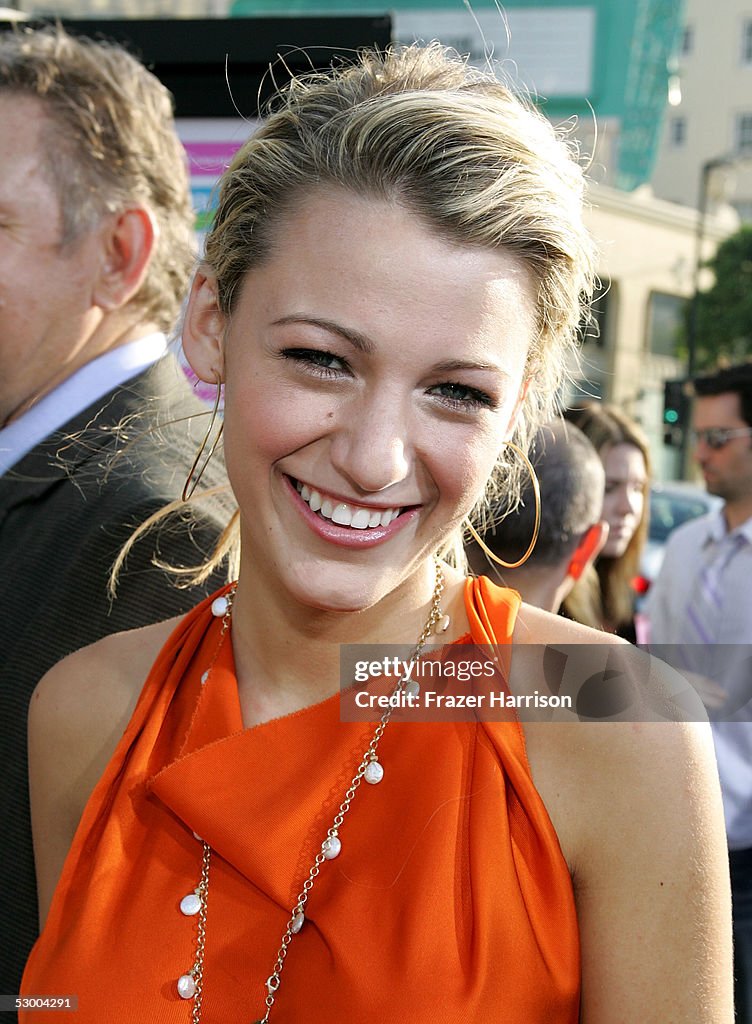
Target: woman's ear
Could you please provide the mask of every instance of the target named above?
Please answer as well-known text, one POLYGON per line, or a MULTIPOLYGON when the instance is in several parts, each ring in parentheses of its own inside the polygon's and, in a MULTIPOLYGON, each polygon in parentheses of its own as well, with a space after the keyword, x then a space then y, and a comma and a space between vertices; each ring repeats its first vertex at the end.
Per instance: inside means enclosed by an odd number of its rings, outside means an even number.
POLYGON ((224 382, 224 336, 226 324, 226 318, 219 308, 216 280, 212 274, 205 270, 199 270, 193 280, 185 315, 182 336, 183 349, 186 357, 197 376, 204 381, 215 384, 218 378, 224 382))

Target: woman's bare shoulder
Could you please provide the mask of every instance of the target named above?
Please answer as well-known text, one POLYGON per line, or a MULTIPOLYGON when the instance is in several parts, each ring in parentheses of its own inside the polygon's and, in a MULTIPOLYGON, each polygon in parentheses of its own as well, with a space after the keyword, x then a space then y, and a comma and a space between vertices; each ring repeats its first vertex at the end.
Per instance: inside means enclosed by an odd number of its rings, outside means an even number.
MULTIPOLYGON (((664 722, 706 722, 707 716, 700 697, 684 676, 648 652, 610 633, 588 627, 529 605, 522 605, 514 633, 515 653, 512 664, 512 686, 521 679, 523 687, 544 683, 547 691, 569 696, 574 714, 569 721, 615 721, 639 723, 664 722)), ((557 721, 567 720, 562 714, 557 721)))
POLYGON ((111 728, 125 715, 129 717, 154 660, 179 620, 172 619, 144 627, 110 635, 67 656, 50 669, 37 686, 32 697, 30 713, 37 720, 43 715, 58 719, 72 729, 93 727, 96 732, 111 728))
POLYGON ((613 637, 524 606, 511 667, 510 686, 514 692, 552 692, 573 697, 572 710, 548 710, 534 719, 520 711, 532 777, 556 832, 573 880, 581 940, 583 971, 582 1023, 607 1019, 712 1021, 731 1020, 730 917, 727 858, 721 801, 712 741, 700 700, 682 677, 653 656, 613 637), (677 963, 690 955, 693 971, 679 986, 665 985, 677 963))
POLYGON ((688 784, 699 760, 710 767, 709 779, 713 786, 715 775, 703 704, 686 680, 663 662, 617 637, 524 605, 515 635, 517 645, 511 666, 510 685, 512 692, 556 694, 560 708, 521 716, 532 774, 559 834, 571 867, 592 841, 601 849, 603 837, 623 809, 612 793, 621 787, 631 794, 632 812, 650 814, 672 801, 671 792, 688 784))
POLYGON ((529 604, 523 603, 520 608, 514 632, 514 640, 516 644, 579 643, 603 644, 611 646, 625 646, 628 642, 609 633, 592 628, 529 604))
POLYGON ((29 708, 29 767, 32 787, 41 780, 45 790, 59 787, 70 816, 77 818, 126 727, 154 660, 178 621, 173 619, 134 630, 110 635, 68 656, 51 668, 36 687, 29 708))
POLYGON ((29 712, 29 780, 40 915, 40 921, 44 920, 66 856, 86 803, 109 761, 126 727, 154 660, 179 620, 174 619, 135 630, 111 635, 68 656, 47 672, 34 691, 29 712))

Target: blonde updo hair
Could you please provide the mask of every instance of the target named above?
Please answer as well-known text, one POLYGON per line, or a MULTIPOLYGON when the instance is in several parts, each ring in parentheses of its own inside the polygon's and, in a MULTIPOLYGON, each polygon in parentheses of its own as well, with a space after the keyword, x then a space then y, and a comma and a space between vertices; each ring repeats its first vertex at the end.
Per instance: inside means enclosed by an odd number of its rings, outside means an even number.
MULTIPOLYGON (((474 68, 454 52, 434 43, 363 52, 357 62, 295 79, 272 101, 264 122, 239 151, 221 179, 217 214, 205 244, 205 268, 216 278, 219 307, 230 318, 246 274, 272 255, 276 228, 320 186, 339 187, 361 196, 398 202, 443 237, 466 245, 506 249, 526 265, 537 291, 537 332, 527 362, 528 389, 514 441, 526 450, 530 436, 554 413, 560 387, 572 363, 580 324, 587 310, 593 287, 593 246, 582 220, 584 176, 569 144, 536 109, 489 73, 474 68)), ((470 515, 481 526, 489 506, 503 514, 517 504, 521 466, 502 454, 483 498, 470 515)), ((462 538, 455 538, 442 551, 463 563, 462 538)))

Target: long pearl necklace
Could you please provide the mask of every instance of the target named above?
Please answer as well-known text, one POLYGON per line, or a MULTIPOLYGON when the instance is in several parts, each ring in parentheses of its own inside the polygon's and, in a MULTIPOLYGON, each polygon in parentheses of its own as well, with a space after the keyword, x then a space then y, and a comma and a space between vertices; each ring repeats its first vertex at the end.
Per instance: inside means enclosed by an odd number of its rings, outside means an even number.
MULTIPOLYGON (((385 771, 378 757, 378 747, 395 708, 391 704, 381 717, 323 841, 293 906, 269 976, 266 980, 265 1014, 256 1024, 267 1024, 281 983, 281 976, 290 945, 305 923, 305 911, 317 878, 326 862, 334 859, 341 853, 342 845, 339 833, 355 796, 363 781, 371 785, 380 784, 385 771)), ((184 1000, 193 999, 192 1024, 201 1024, 208 901, 212 850, 208 843, 196 836, 203 848, 200 880, 195 890, 182 899, 179 910, 186 916, 197 916, 197 938, 194 965, 176 981, 178 993, 184 1000)), ((414 648, 413 657, 420 658, 431 634, 446 632, 450 623, 449 616, 442 613, 441 598, 445 584, 441 563, 435 558, 435 584, 428 618, 414 648)), ((201 678, 202 686, 206 684, 230 625, 234 589, 225 595, 214 599, 212 613, 223 620, 218 645, 209 666, 201 678)), ((419 683, 400 677, 392 693, 409 692, 416 694, 419 690, 419 683)))

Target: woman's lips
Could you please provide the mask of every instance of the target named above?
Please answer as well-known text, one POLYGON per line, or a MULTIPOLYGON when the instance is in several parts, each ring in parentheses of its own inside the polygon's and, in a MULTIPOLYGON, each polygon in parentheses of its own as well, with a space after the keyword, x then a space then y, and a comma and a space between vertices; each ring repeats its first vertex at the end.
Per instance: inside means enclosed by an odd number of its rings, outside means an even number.
POLYGON ((377 545, 391 538, 416 518, 419 512, 419 507, 370 508, 340 501, 286 476, 285 480, 294 502, 312 531, 327 541, 346 547, 363 548, 377 545), (304 487, 308 495, 307 501, 303 496, 304 487), (378 516, 378 525, 370 526, 371 522, 375 523, 378 516))

